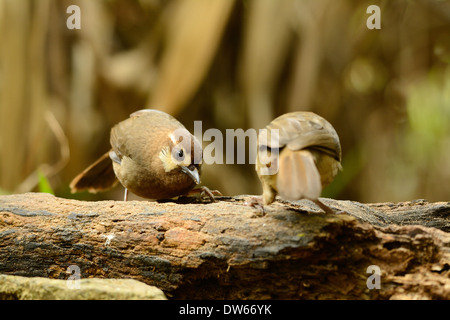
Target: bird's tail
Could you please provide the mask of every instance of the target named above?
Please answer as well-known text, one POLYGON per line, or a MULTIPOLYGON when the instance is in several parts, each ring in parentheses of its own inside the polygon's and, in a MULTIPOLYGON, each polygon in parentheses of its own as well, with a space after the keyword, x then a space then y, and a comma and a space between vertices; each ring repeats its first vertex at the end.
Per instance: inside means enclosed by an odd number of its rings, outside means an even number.
POLYGON ((107 152, 82 172, 75 177, 70 184, 71 191, 72 193, 79 192, 84 190, 88 190, 89 192, 94 193, 101 191, 105 191, 111 188, 116 185, 118 181, 114 172, 112 162, 109 156, 109 152, 107 152))
POLYGON ((313 155, 307 150, 292 151, 286 147, 280 154, 280 162, 277 180, 277 191, 281 197, 287 200, 298 200, 303 198, 312 199, 316 199, 320 196, 322 189, 320 175, 314 161, 313 155))

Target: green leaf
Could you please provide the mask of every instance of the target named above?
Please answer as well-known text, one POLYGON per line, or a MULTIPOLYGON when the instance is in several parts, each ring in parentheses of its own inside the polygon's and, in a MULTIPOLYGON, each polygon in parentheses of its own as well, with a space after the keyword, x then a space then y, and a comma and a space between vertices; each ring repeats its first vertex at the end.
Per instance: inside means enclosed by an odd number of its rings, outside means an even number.
POLYGON ((48 193, 54 195, 54 192, 47 178, 40 169, 37 173, 38 174, 39 182, 38 186, 39 188, 39 192, 48 193))

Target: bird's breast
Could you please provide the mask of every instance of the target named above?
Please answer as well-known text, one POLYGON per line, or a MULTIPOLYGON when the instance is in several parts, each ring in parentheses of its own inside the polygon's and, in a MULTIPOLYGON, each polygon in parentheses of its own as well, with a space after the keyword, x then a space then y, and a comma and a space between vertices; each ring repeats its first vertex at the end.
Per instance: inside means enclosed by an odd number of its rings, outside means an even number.
MULTIPOLYGON (((125 157, 122 160, 121 164, 113 163, 115 173, 122 185, 137 195, 145 198, 154 199, 168 199, 187 192, 195 186, 195 182, 189 177, 178 169, 174 169, 166 173, 161 163, 159 164, 153 162, 153 161, 147 164, 139 164, 129 158, 125 157)), ((160 161, 158 158, 154 161, 160 161)))

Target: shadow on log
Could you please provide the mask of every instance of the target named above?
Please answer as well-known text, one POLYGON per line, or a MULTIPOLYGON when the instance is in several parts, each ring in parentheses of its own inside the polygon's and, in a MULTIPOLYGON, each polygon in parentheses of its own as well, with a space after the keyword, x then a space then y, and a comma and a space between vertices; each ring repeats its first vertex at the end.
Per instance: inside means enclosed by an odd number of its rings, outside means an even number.
POLYGON ((169 299, 450 299, 450 202, 429 203, 424 200, 401 203, 364 204, 348 201, 321 199, 325 203, 342 214, 326 215, 311 202, 304 200, 297 202, 279 201, 265 208, 265 215, 260 210, 247 204, 251 196, 221 197, 218 202, 182 204, 170 202, 162 203, 142 201, 123 202, 119 201, 86 202, 59 198, 47 194, 28 193, 0 197, 0 274, 68 279, 67 268, 72 265, 79 267, 82 278, 132 278, 162 289, 169 299))

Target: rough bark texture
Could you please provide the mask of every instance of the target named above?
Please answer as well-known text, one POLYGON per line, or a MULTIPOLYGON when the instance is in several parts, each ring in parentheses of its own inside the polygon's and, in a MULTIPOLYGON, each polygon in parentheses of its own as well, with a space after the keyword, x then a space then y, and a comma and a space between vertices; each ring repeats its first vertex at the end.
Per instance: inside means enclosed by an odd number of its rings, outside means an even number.
POLYGON ((68 279, 67 269, 71 264, 81 268, 81 278, 132 278, 162 289, 168 298, 177 299, 390 299, 450 299, 450 202, 431 203, 421 200, 403 203, 364 204, 354 202, 323 199, 325 203, 337 211, 346 211, 336 214, 325 214, 311 202, 305 200, 297 202, 278 201, 262 210, 248 204, 252 196, 223 197, 216 203, 161 203, 142 201, 123 202, 119 201, 85 202, 58 198, 50 195, 29 193, 0 197, 0 274, 68 279), (366 282, 375 283, 373 274, 366 271, 370 265, 377 265, 381 271, 380 289, 369 289, 366 282))

